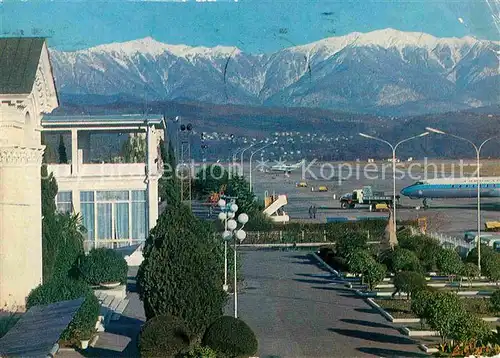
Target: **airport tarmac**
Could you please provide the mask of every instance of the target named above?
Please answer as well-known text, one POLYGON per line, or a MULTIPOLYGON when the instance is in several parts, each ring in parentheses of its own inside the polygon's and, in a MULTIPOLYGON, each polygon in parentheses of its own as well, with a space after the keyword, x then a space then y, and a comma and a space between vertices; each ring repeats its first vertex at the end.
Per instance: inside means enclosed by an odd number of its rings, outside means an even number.
MULTIPOLYGON (((319 208, 316 217, 316 221, 325 222, 328 217, 386 216, 388 213, 376 213, 370 212, 368 207, 349 209, 340 209, 339 196, 366 185, 370 185, 376 190, 385 191, 388 195, 392 195, 392 169, 370 171, 367 176, 363 169, 359 171, 346 169, 333 171, 328 168, 313 165, 308 172, 299 169, 287 175, 281 172, 272 173, 253 170, 252 175, 253 189, 257 196, 262 200, 266 191, 270 194, 286 194, 288 198, 288 205, 284 208, 291 220, 310 221, 308 210, 311 205, 315 205, 319 208), (297 188, 296 183, 306 180, 308 187, 304 188, 297 188), (327 192, 317 192, 319 185, 325 185, 329 188, 327 192)), ((477 206, 475 198, 465 199, 446 199, 429 201, 430 208, 423 210, 421 200, 414 200, 407 197, 401 196, 400 203, 402 207, 397 210, 397 219, 413 219, 426 216, 429 230, 456 237, 463 238, 465 230, 477 231, 477 206)), ((483 198, 481 204, 482 230, 486 221, 500 220, 500 200, 495 198, 483 198)), ((403 174, 396 182, 396 193, 400 196, 400 190, 405 187, 414 183, 419 179, 417 174, 413 173, 412 177, 403 174)), ((249 168, 245 167, 244 175, 248 178, 249 168)))

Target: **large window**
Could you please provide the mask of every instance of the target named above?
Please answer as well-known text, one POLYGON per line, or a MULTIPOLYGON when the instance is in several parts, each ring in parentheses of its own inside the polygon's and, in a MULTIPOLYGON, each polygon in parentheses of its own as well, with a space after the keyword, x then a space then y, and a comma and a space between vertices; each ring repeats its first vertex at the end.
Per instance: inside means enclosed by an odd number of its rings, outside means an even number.
POLYGON ((89 191, 80 193, 81 207, 81 211, 84 225, 88 231, 87 236, 88 240, 108 241, 115 240, 145 240, 147 233, 147 218, 146 191, 140 190, 135 190, 131 191, 89 191))
POLYGON ((72 192, 70 191, 64 191, 62 192, 58 192, 56 198, 56 203, 57 211, 63 213, 72 213, 73 211, 72 198, 72 192))
POLYGON ((146 191, 132 191, 132 201, 131 205, 132 209, 132 236, 140 240, 144 240, 146 238, 147 230, 147 221, 146 198, 146 191))

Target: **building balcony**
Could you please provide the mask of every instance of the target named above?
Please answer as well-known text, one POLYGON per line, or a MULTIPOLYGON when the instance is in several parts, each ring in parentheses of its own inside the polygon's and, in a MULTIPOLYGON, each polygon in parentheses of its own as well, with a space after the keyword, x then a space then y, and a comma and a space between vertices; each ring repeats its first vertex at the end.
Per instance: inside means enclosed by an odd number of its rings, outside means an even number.
MULTIPOLYGON (((142 176, 146 175, 146 163, 102 163, 100 164, 49 164, 47 167, 49 173, 52 172, 56 178, 94 177, 121 177, 142 176)), ((158 175, 159 173, 158 168, 155 166, 151 168, 151 175, 158 175)))

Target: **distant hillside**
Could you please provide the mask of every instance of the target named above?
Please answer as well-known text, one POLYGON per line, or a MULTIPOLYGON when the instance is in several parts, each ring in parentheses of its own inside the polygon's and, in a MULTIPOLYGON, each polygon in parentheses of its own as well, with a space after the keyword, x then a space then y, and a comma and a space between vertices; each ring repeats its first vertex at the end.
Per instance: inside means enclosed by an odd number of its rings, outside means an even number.
MULTIPOLYGON (((456 112, 400 118, 382 117, 304 108, 281 108, 216 105, 195 103, 161 102, 150 103, 146 106, 133 103, 122 102, 109 105, 93 106, 67 105, 56 109, 55 114, 66 114, 143 113, 161 113, 165 114, 170 132, 176 127, 168 120, 180 115, 185 123, 192 123, 197 134, 193 138, 193 150, 199 157, 200 132, 215 132, 233 134, 237 137, 254 137, 258 139, 271 138, 274 132, 298 131, 304 134, 316 133, 333 139, 329 142, 320 142, 305 146, 286 144, 290 148, 311 150, 309 157, 323 158, 329 160, 347 160, 370 157, 388 157, 390 152, 386 145, 360 137, 358 133, 363 132, 381 137, 392 142, 421 133, 429 126, 463 136, 477 142, 500 133, 500 112, 498 107, 485 108, 481 110, 456 112)), ((471 145, 452 138, 435 135, 430 135, 422 139, 404 144, 397 151, 402 156, 423 157, 474 157, 471 145)), ((213 158, 226 155, 239 144, 224 143, 210 143, 210 152, 213 158)), ((484 148, 483 155, 500 157, 500 146, 493 141, 484 148)))

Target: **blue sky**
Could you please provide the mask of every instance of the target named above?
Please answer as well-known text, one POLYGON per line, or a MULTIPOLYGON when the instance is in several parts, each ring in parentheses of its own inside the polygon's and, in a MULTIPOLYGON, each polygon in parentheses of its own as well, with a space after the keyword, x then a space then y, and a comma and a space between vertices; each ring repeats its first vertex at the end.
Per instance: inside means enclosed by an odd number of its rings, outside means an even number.
POLYGON ((71 0, 67 1, 55 0, 0 0, 0 36, 25 35, 50 36, 49 45, 58 49, 69 50, 89 47, 104 43, 129 40, 150 36, 164 43, 208 46, 223 45, 236 46, 245 51, 256 53, 276 51, 281 48, 315 41, 326 37, 343 35, 354 31, 365 32, 390 27, 400 30, 423 32, 442 37, 471 35, 483 39, 499 40, 499 34, 494 25, 490 9, 484 0, 437 0, 403 1, 399 0, 379 1, 360 0, 356 1, 302 0, 250 0, 207 2, 195 2, 127 1, 123 0, 105 1, 71 0))

